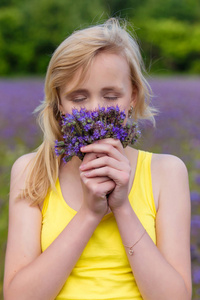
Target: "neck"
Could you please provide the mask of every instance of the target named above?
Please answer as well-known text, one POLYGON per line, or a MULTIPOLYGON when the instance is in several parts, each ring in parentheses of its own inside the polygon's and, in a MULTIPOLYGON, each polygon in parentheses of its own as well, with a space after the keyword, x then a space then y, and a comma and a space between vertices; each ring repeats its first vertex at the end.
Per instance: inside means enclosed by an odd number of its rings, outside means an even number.
POLYGON ((74 156, 69 162, 65 163, 62 161, 60 166, 60 170, 67 170, 74 173, 80 170, 79 169, 79 168, 82 162, 78 157, 74 156))

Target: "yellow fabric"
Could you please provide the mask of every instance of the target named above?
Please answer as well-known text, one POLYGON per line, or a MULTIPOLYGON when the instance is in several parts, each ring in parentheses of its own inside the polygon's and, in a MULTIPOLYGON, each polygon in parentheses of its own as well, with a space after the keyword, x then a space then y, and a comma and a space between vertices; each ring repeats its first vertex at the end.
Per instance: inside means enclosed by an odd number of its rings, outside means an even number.
MULTIPOLYGON (((111 213, 104 217, 96 229, 88 243, 76 265, 63 287, 56 300, 72 300, 107 299, 120 300, 133 299, 137 300, 142 299, 130 267, 113 214, 111 213)), ((151 160, 152 154, 144 151, 139 151, 136 171, 133 185, 129 195, 129 200, 132 207, 146 230, 154 242, 156 243, 155 223, 156 211, 153 197, 151 177, 151 160)), ((43 217, 42 226, 41 239, 42 251, 44 251, 55 239, 75 215, 76 211, 69 207, 63 198, 60 187, 59 180, 56 181, 56 191, 51 190, 45 199, 42 213, 43 217)))

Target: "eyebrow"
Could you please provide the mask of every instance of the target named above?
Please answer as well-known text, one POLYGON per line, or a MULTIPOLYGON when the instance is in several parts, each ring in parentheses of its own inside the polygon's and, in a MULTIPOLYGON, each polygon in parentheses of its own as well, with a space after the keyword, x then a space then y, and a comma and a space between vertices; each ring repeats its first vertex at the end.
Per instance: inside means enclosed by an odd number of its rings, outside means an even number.
MULTIPOLYGON (((68 92, 65 92, 65 96, 68 97, 74 95, 83 93, 85 94, 89 94, 88 90, 86 89, 75 89, 77 90, 72 90, 68 92)), ((110 92, 115 91, 119 93, 121 93, 125 90, 123 88, 115 86, 109 86, 104 88, 103 87, 102 92, 110 92)))
POLYGON ((77 94, 88 94, 88 90, 86 89, 79 89, 75 90, 71 89, 73 90, 64 92, 64 97, 70 97, 77 94))
POLYGON ((110 87, 106 87, 101 90, 104 92, 115 91, 119 92, 123 92, 125 90, 123 88, 116 86, 108 86, 110 87))

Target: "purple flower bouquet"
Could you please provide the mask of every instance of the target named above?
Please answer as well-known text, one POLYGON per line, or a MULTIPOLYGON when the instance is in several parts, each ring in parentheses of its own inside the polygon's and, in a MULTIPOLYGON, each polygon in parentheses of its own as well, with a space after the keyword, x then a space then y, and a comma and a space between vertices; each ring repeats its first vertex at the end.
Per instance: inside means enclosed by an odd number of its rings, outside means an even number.
POLYGON ((55 152, 57 156, 62 155, 65 163, 71 160, 73 156, 78 156, 82 161, 85 154, 80 151, 81 147, 92 143, 98 140, 109 138, 119 139, 121 142, 124 148, 128 145, 132 145, 136 142, 140 135, 138 128, 136 123, 123 125, 124 121, 126 117, 125 112, 120 110, 118 106, 114 107, 112 106, 107 108, 103 107, 99 107, 99 109, 92 111, 87 110, 84 108, 79 109, 81 110, 73 109, 71 114, 61 115, 61 130, 63 134, 63 140, 61 141, 55 140, 55 152))

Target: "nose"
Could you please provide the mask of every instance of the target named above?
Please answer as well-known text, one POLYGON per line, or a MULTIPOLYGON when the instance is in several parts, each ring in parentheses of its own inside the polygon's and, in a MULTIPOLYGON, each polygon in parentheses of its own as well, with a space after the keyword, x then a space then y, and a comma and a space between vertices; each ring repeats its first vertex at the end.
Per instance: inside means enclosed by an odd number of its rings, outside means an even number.
POLYGON ((103 102, 97 97, 93 97, 93 99, 92 97, 88 103, 87 102, 86 108, 87 110, 91 110, 92 111, 96 110, 100 107, 104 106, 103 102))

